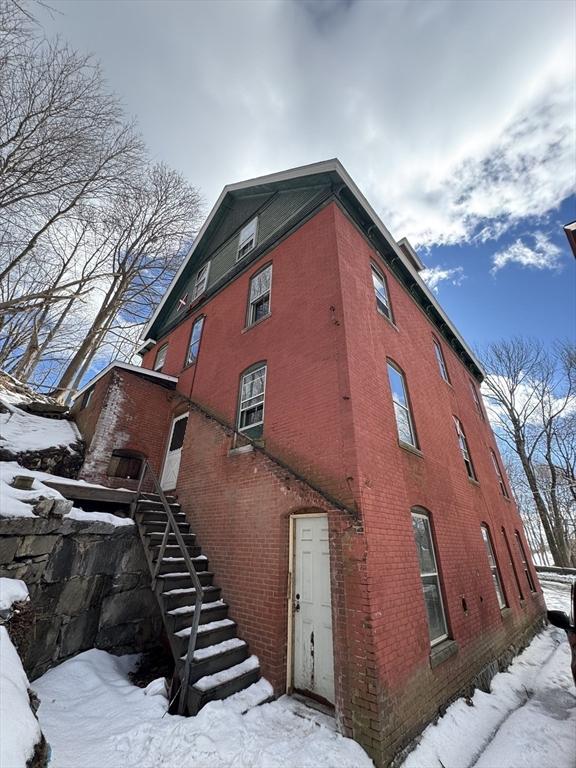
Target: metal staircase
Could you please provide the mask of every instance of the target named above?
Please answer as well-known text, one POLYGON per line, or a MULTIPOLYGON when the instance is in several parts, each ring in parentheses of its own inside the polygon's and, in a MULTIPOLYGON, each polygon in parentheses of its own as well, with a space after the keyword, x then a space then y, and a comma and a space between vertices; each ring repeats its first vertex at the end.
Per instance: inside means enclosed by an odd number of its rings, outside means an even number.
POLYGON ((208 701, 225 698, 246 688, 260 679, 260 667, 257 657, 250 655, 247 643, 237 637, 237 625, 228 616, 228 606, 221 598, 221 590, 213 582, 214 575, 209 569, 208 559, 202 554, 185 516, 175 498, 165 496, 153 471, 146 460, 143 466, 136 496, 132 504, 131 513, 136 522, 152 576, 152 588, 158 601, 175 663, 175 667, 171 699, 177 699, 177 710, 179 714, 195 715, 208 701), (155 493, 141 492, 146 477, 150 477, 155 493))

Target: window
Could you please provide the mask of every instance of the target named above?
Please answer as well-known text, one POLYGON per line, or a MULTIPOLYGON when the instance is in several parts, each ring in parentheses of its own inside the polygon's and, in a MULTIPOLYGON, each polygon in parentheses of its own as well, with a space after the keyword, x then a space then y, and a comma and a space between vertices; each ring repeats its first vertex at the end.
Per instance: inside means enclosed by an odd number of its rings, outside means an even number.
POLYGON ((139 478, 144 456, 139 452, 120 449, 113 451, 109 464, 107 472, 107 476, 128 479, 135 479, 139 478))
POLYGON ((206 290, 208 279, 210 266, 210 262, 207 262, 198 272, 195 277, 193 289, 192 294, 192 301, 199 297, 206 290))
POLYGON ((442 349, 440 344, 435 337, 433 339, 433 343, 436 357, 440 372, 443 379, 448 383, 450 383, 450 381, 442 349))
POLYGON ((388 361, 388 372, 394 407, 398 436, 401 442, 417 447, 413 421, 406 390, 404 376, 396 366, 388 361))
POLYGON ((164 365, 167 353, 168 345, 169 344, 165 344, 160 347, 156 355, 154 366, 154 371, 160 372, 164 365))
POLYGON ((198 356, 204 321, 204 315, 195 320, 192 329, 186 364, 189 365, 195 362, 198 356))
POLYGON ((270 305, 272 265, 270 264, 250 279, 250 289, 248 319, 248 327, 270 314, 270 305))
POLYGON ((506 548, 509 559, 510 566, 514 575, 518 593, 520 600, 524 599, 522 590, 520 584, 516 567, 514 561, 506 532, 504 526, 501 529, 506 548))
POLYGON ((261 436, 263 428, 264 402, 267 366, 259 364, 257 367, 244 373, 241 380, 238 422, 238 430, 250 437, 256 438, 261 436))
POLYGON ((536 588, 535 585, 526 556, 523 544, 520 535, 518 531, 515 532, 515 537, 522 565, 526 578, 529 587, 532 593, 536 592, 536 588))
POLYGON ((240 233, 237 256, 237 261, 241 259, 255 247, 257 234, 257 218, 255 218, 244 227, 243 227, 240 233))
POLYGON ((94 388, 92 386, 92 388, 85 392, 82 399, 81 406, 82 409, 86 408, 89 404, 92 398, 94 392, 94 388))
POLYGON ((509 498, 508 492, 504 480, 502 473, 499 466, 497 458, 493 450, 490 449, 492 460, 496 474, 497 475, 502 495, 506 498, 509 498))
POLYGON ((412 519, 413 530, 418 554, 422 586, 427 613, 431 644, 434 645, 448 636, 446 620, 443 603, 438 571, 428 515, 420 512, 412 512, 412 519))
POLYGON ((392 321, 393 320, 386 281, 383 275, 382 275, 373 264, 371 268, 373 285, 375 293, 377 309, 392 321))
POLYGON ((481 528, 482 535, 485 545, 493 581, 500 609, 506 608, 507 604, 502 586, 502 582, 493 549, 489 530, 486 525, 482 525, 481 528))
POLYGON ((477 388, 476 387, 472 380, 469 380, 474 402, 477 410, 480 416, 484 420, 485 418, 483 409, 480 400, 477 388))
POLYGON ((466 437, 461 423, 458 418, 454 416, 454 420, 459 444, 462 455, 468 476, 471 480, 477 480, 473 464, 471 458, 466 437))

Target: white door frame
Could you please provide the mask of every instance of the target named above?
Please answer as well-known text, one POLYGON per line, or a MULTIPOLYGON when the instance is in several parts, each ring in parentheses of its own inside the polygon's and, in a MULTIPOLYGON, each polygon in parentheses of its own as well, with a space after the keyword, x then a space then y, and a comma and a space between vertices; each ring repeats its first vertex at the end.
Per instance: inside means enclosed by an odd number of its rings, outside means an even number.
MULTIPOLYGON (((291 514, 289 520, 289 555, 287 595, 288 607, 287 648, 286 689, 287 693, 291 693, 294 689, 293 680, 294 654, 294 608, 293 603, 294 585, 295 573, 294 575, 295 561, 295 522, 297 519, 326 517, 329 523, 328 513, 318 512, 313 513, 291 514)), ((332 629, 333 651, 335 646, 334 641, 334 624, 332 621, 332 629)), ((332 593, 331 595, 331 604, 333 609, 332 593)), ((336 682, 336 674, 333 681, 336 682)))
MULTIPOLYGON (((171 428, 169 433, 169 437, 167 442, 163 465, 162 466, 162 471, 160 477, 160 485, 164 491, 163 485, 164 475, 166 467, 166 463, 170 452, 170 445, 172 441, 174 430, 176 423, 184 418, 188 418, 189 414, 189 411, 186 412, 172 418, 171 428)), ((166 490, 172 490, 171 488, 166 490)))

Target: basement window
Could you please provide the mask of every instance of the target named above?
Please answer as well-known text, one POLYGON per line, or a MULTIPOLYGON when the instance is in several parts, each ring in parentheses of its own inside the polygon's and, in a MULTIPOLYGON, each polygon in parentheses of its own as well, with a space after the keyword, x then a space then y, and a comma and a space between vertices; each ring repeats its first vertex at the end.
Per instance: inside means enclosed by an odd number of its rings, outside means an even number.
POLYGON ((252 325, 270 314, 271 279, 272 275, 272 265, 270 264, 252 277, 250 281, 250 290, 248 320, 248 326, 252 325))
POLYGON ((448 383, 450 383, 450 381, 444 356, 441 345, 437 339, 433 337, 433 342, 434 346, 435 354, 440 372, 443 379, 448 383))
POLYGON ((154 371, 159 372, 161 371, 164 365, 166 359, 168 344, 164 344, 164 345, 160 347, 156 355, 154 366, 154 371))
POLYGON ((410 405, 406 388, 405 379, 402 373, 390 360, 388 363, 388 372, 390 385, 394 407, 398 436, 400 442, 411 446, 417 449, 417 444, 410 405))
POLYGON ((245 226, 242 229, 240 233, 238 248, 236 260, 239 261, 255 247, 257 234, 257 216, 245 226))
POLYGON ((429 517, 425 512, 413 511, 412 516, 413 531, 417 548, 422 586, 427 613, 431 645, 435 645, 448 637, 447 625, 438 570, 429 517))
POLYGON ((492 576, 492 578, 500 609, 503 609, 507 607, 507 603, 502 585, 501 576, 495 556, 489 531, 486 525, 482 525, 481 528, 482 535, 486 549, 487 555, 492 576))
POLYGON ((113 477, 127 479, 138 479, 141 471, 144 457, 143 453, 123 449, 113 450, 106 475, 113 477))
POLYGON ((258 364, 242 374, 240 390, 238 422, 238 431, 253 439, 258 438, 262 435, 263 429, 264 403, 267 368, 265 364, 258 364))
POLYGON ((372 276, 372 280, 375 294, 377 309, 391 321, 393 322, 393 320, 386 279, 374 265, 371 265, 372 276))
POLYGON ((453 416, 458 440, 461 452, 468 476, 472 480, 477 481, 477 479, 468 446, 467 439, 465 435, 463 427, 459 419, 455 416, 453 416))
POLYGON ((210 262, 207 262, 198 272, 195 278, 194 284, 192 292, 192 300, 194 300, 198 297, 205 292, 207 286, 210 267, 210 262))

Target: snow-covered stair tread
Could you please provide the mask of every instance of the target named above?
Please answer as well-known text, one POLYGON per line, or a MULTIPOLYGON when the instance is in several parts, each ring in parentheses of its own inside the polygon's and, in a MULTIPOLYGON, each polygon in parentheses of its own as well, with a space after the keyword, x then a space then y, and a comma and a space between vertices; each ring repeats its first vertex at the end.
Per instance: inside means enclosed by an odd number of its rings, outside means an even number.
POLYGON ((252 684, 246 688, 233 694, 226 699, 226 707, 228 711, 232 711, 237 714, 245 714, 250 710, 273 699, 273 689, 270 683, 266 679, 262 678, 257 682, 252 684))
MULTIPOLYGON (((193 660, 196 661, 201 661, 228 651, 244 647, 247 645, 245 641, 238 638, 234 638, 200 649, 195 649, 193 660)), ((182 656, 183 661, 187 656, 182 656)))
POLYGON ((207 691, 218 686, 231 681, 259 667, 259 661, 257 656, 252 655, 244 661, 229 668, 208 676, 203 677, 194 683, 194 688, 203 691, 207 691))
MULTIPOLYGON (((191 614, 195 612, 195 606, 185 606, 177 608, 167 611, 168 614, 176 616, 177 615, 182 615, 191 614)), ((226 605, 223 600, 218 600, 210 602, 201 604, 201 611, 210 610, 216 607, 222 607, 226 605)))
MULTIPOLYGON (((198 635, 215 629, 219 629, 224 627, 235 626, 235 622, 230 619, 223 619, 221 620, 212 622, 205 624, 200 625, 198 628, 198 635)), ((183 637, 190 635, 191 631, 191 627, 187 627, 175 633, 176 636, 183 637)))

